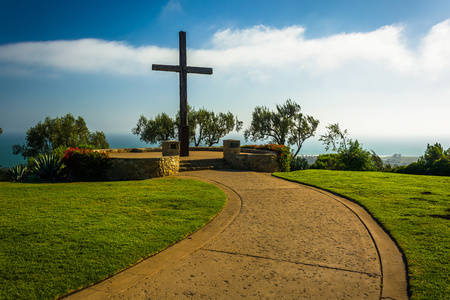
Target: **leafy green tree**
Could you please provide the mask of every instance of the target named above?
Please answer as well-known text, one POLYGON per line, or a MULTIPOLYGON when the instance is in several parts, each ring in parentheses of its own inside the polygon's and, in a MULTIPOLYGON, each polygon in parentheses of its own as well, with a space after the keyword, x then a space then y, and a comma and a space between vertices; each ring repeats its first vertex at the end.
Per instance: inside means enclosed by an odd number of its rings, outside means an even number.
POLYGON ((337 158, 338 154, 334 153, 332 154, 320 154, 317 158, 315 162, 310 168, 313 169, 323 169, 332 170, 336 169, 337 158))
POLYGON ((217 114, 212 111, 209 111, 204 108, 195 111, 194 109, 192 116, 192 120, 190 124, 194 130, 194 135, 192 136, 195 147, 204 144, 210 147, 215 144, 219 143, 219 140, 234 130, 239 131, 242 127, 242 122, 230 112, 224 113, 221 112, 217 114))
POLYGON ((342 131, 339 127, 339 123, 335 123, 337 124, 329 124, 326 126, 327 130, 327 132, 325 135, 321 135, 319 141, 322 141, 325 146, 325 150, 328 151, 330 148, 332 152, 337 152, 342 151, 347 149, 347 145, 349 142, 348 136, 347 129, 346 129, 342 131))
POLYGON ((361 171, 373 171, 377 170, 371 153, 363 149, 361 144, 356 139, 355 141, 349 140, 347 145, 348 147, 339 151, 337 158, 338 169, 342 170, 361 171))
MULTIPOLYGON (((190 135, 190 142, 196 146, 203 145, 211 146, 216 143, 227 134, 234 130, 239 131, 242 127, 242 122, 237 119, 232 113, 215 113, 202 108, 197 111, 188 105, 188 120, 190 135)), ((180 123, 179 115, 173 120, 166 113, 161 113, 154 118, 149 120, 142 116, 139 118, 136 128, 133 128, 133 134, 139 135, 141 140, 150 143, 159 143, 165 140, 176 139, 178 132, 178 127, 180 123)))
POLYGON ((252 115, 252 121, 250 126, 245 130, 244 135, 246 141, 250 139, 254 141, 268 139, 275 144, 285 145, 285 144, 297 146, 297 151, 294 156, 295 157, 300 150, 305 140, 313 136, 317 128, 319 121, 310 116, 302 114, 300 105, 289 99, 282 105, 276 105, 276 111, 270 111, 266 106, 256 106, 252 115))
POLYGON ((90 133, 89 136, 89 144, 87 145, 93 145, 95 149, 107 149, 109 148, 109 144, 107 142, 105 134, 102 132, 97 131, 93 133, 90 133))
POLYGON ((325 135, 321 135, 320 141, 322 141, 325 146, 326 151, 331 150, 338 153, 337 154, 325 156, 319 160, 319 158, 311 168, 323 168, 341 170, 364 171, 382 171, 389 167, 384 165, 381 159, 373 150, 370 152, 362 148, 362 146, 357 139, 354 141, 348 138, 347 129, 341 130, 338 123, 335 124, 330 124, 326 127, 328 131, 325 135))
POLYGON ((26 143, 13 145, 13 154, 21 154, 24 158, 35 157, 41 154, 49 153, 53 150, 61 146, 68 147, 77 147, 81 145, 90 145, 96 148, 101 148, 106 149, 110 147, 103 132, 98 132, 90 133, 83 118, 80 116, 76 119, 69 113, 62 117, 51 118, 47 116, 43 122, 41 122, 27 130, 26 139, 26 143))
POLYGON ((194 108, 189 110, 190 114, 188 114, 188 120, 190 128, 190 138, 192 143, 197 147, 204 141, 206 137, 206 131, 207 131, 205 127, 208 125, 211 118, 214 113, 207 110, 203 108, 197 111, 196 112, 194 108))
POLYGON ((286 144, 290 130, 293 126, 293 117, 300 112, 301 106, 289 99, 282 105, 276 105, 276 112, 271 111, 265 106, 256 106, 252 115, 252 121, 249 127, 245 130, 244 135, 246 140, 250 139, 254 141, 265 139, 270 139, 272 143, 282 145, 286 144))
POLYGON ((421 159, 425 165, 426 168, 430 168, 434 163, 442 159, 446 159, 446 153, 440 143, 436 143, 433 145, 427 144, 427 148, 425 152, 424 156, 421 157, 421 159))
POLYGON ((316 119, 308 115, 304 115, 300 113, 294 116, 294 120, 293 127, 291 131, 291 135, 288 141, 289 145, 297 145, 297 150, 293 156, 296 157, 300 151, 304 142, 309 138, 314 136, 317 128, 319 124, 319 120, 316 119))
POLYGON ((450 149, 445 151, 440 143, 436 143, 432 145, 427 144, 427 148, 425 152, 424 156, 420 157, 416 165, 412 164, 407 166, 406 170, 411 173, 416 174, 421 174, 418 172, 422 172, 422 174, 435 175, 446 176, 450 176, 450 149))
POLYGON ((165 140, 172 140, 177 138, 177 127, 176 122, 169 117, 166 113, 162 113, 157 115, 154 119, 147 119, 145 116, 141 115, 135 128, 132 129, 132 133, 136 135, 140 136, 140 140, 149 143, 159 143, 165 140))
POLYGON ((372 154, 371 158, 375 167, 378 171, 386 171, 392 168, 389 163, 383 163, 382 159, 372 150, 371 149, 372 154))

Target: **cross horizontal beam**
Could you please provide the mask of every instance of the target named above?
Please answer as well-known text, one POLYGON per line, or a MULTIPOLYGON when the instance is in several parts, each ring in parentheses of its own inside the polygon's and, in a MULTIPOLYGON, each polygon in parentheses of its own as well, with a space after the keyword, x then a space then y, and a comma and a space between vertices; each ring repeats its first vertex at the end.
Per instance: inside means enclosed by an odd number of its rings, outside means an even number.
MULTIPOLYGON (((157 71, 181 72, 182 68, 180 65, 165 65, 153 64, 152 66, 152 70, 157 71)), ((214 73, 212 68, 196 67, 195 67, 188 66, 184 67, 187 73, 191 73, 202 74, 210 75, 214 73)))

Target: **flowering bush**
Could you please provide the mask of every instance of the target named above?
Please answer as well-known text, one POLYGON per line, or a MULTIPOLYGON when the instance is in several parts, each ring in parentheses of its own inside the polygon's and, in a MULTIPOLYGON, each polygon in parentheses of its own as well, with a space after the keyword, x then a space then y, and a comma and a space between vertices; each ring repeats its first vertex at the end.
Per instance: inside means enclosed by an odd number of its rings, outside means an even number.
POLYGON ((282 172, 289 172, 290 170, 290 147, 284 145, 272 144, 267 144, 265 145, 250 145, 250 148, 272 151, 277 153, 277 161, 281 168, 282 172))
POLYGON ((98 181, 104 179, 104 172, 108 166, 109 162, 109 157, 106 152, 102 152, 94 151, 91 149, 81 149, 72 147, 68 149, 64 152, 64 156, 62 160, 65 165, 66 165, 70 181, 98 181))

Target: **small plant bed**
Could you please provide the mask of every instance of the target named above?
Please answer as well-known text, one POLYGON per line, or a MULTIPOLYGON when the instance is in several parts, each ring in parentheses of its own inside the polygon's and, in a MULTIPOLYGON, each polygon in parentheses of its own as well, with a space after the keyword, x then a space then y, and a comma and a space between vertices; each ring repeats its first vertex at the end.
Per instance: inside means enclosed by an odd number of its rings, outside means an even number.
POLYGON ((450 293, 450 177, 409 175, 375 172, 330 171, 322 170, 305 170, 288 173, 274 173, 275 176, 317 187, 338 194, 355 201, 367 209, 372 215, 396 241, 407 259, 411 299, 446 299, 450 293))
POLYGON ((198 181, 172 178, 165 178, 141 181, 80 183, 12 183, 0 182, 0 299, 54 299, 65 295, 70 292, 96 283, 166 248, 202 227, 216 215, 224 207, 226 195, 218 187, 198 181))

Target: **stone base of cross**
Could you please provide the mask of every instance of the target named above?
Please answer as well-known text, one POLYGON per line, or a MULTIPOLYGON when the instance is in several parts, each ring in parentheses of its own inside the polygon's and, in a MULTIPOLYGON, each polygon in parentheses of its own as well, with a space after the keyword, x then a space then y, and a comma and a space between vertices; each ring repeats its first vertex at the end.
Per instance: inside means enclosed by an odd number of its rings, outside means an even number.
POLYGON ((152 70, 159 71, 163 71, 178 72, 180 81, 179 85, 180 91, 180 125, 179 130, 180 152, 180 156, 189 156, 189 128, 187 116, 187 73, 191 73, 211 75, 213 72, 213 68, 195 67, 187 66, 186 49, 186 32, 180 31, 179 34, 179 65, 164 65, 152 64, 152 70))

